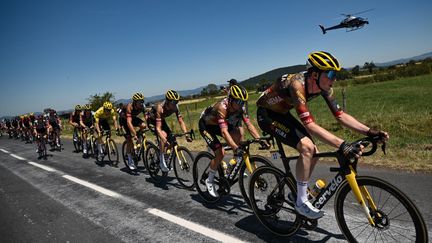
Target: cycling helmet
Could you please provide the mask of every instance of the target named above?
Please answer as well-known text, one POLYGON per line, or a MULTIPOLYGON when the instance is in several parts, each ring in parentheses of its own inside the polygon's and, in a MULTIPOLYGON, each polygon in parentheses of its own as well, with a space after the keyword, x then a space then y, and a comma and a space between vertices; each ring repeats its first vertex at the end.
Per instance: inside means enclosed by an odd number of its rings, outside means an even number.
POLYGON ((112 103, 108 101, 107 101, 103 103, 103 108, 107 110, 111 110, 113 107, 112 103))
POLYGON ((229 97, 230 97, 237 100, 246 101, 248 100, 248 93, 246 89, 238 85, 232 85, 229 90, 229 97))
POLYGON ((325 71, 332 71, 330 70, 336 71, 340 71, 341 67, 337 59, 329 53, 328 52, 320 51, 316 51, 318 52, 313 52, 308 55, 308 63, 314 67, 320 70, 325 71))
POLYGON ((144 101, 144 97, 142 93, 137 93, 139 92, 135 93, 132 97, 132 100, 135 101, 144 101))
POLYGON ((90 104, 86 104, 84 107, 85 110, 91 110, 91 105, 90 104))
POLYGON ((75 108, 76 111, 81 111, 82 109, 81 105, 76 105, 75 108))
POLYGON ((178 93, 176 91, 172 90, 168 90, 165 97, 166 97, 167 100, 175 101, 179 101, 180 97, 178 93))

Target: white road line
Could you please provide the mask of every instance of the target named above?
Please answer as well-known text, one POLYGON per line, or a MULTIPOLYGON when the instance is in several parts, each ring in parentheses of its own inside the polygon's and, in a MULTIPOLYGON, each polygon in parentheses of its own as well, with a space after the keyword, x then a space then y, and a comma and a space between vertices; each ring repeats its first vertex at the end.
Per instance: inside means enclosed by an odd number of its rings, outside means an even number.
POLYGON ((64 175, 61 177, 63 177, 69 180, 84 186, 97 191, 108 196, 116 198, 122 198, 122 195, 119 194, 115 192, 104 188, 94 184, 80 179, 69 175, 64 175))
MULTIPOLYGON (((156 216, 164 219, 171 222, 188 229, 221 242, 244 242, 237 238, 228 235, 216 230, 211 229, 193 222, 184 219, 160 210, 154 208, 150 208, 145 211, 156 216)), ((126 198, 118 193, 104 188, 95 184, 91 183, 69 175, 65 174, 61 176, 69 180, 94 190, 111 197, 118 198, 126 198)), ((47 166, 39 164, 34 162, 28 161, 28 163, 32 165, 40 168, 49 172, 57 172, 63 174, 63 172, 59 171, 47 166)), ((10 154, 13 157, 20 160, 26 160, 26 159, 16 155, 10 154)), ((10 153, 3 149, 0 149, 1 152, 10 153)))
POLYGON ((58 171, 50 167, 43 165, 33 162, 29 161, 28 163, 32 165, 40 168, 49 172, 55 172, 58 171))
POLYGON ((10 154, 11 156, 17 159, 22 160, 27 160, 24 158, 14 154, 10 154))
POLYGON ((201 234, 214 239, 218 241, 225 242, 244 242, 237 238, 228 235, 223 233, 189 221, 168 213, 154 208, 148 208, 150 209, 145 210, 154 215, 174 223, 178 225, 186 228, 201 234))
POLYGON ((1 151, 8 154, 11 153, 9 151, 2 149, 0 149, 0 151, 1 151))

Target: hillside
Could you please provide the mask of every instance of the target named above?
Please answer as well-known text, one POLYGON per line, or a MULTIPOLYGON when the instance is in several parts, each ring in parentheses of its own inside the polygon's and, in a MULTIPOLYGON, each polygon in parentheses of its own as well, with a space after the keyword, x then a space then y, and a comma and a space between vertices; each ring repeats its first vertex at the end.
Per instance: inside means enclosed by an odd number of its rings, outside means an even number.
POLYGON ((303 71, 307 70, 306 69, 306 65, 294 65, 296 66, 292 66, 275 69, 267 72, 248 79, 241 82, 240 83, 245 86, 254 86, 260 82, 261 80, 265 80, 271 82, 275 81, 276 79, 284 74, 291 73, 295 73, 303 71))

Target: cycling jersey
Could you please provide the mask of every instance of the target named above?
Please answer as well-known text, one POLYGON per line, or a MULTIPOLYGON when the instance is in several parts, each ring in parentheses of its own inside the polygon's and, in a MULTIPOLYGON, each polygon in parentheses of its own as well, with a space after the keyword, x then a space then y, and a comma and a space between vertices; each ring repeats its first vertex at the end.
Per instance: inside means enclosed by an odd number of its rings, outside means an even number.
POLYGON ((319 94, 309 94, 306 92, 307 88, 305 84, 305 73, 299 73, 295 74, 285 74, 266 90, 261 95, 257 102, 257 106, 270 110, 276 113, 283 114, 289 113, 290 109, 295 108, 296 111, 300 119, 305 125, 315 121, 306 104, 306 102, 320 95, 323 97, 334 116, 339 117, 343 112, 343 111, 336 101, 332 89, 328 91, 323 91, 319 94))
POLYGON ((93 116, 92 111, 83 111, 80 118, 85 125, 89 127, 92 125, 94 117, 93 119, 93 116))
POLYGON ((179 110, 178 104, 177 104, 175 109, 171 110, 167 109, 165 106, 165 101, 164 101, 156 104, 155 104, 147 114, 147 118, 153 121, 161 121, 168 117, 174 113, 175 113, 178 119, 182 116, 179 110))
POLYGON ((96 123, 99 123, 99 120, 107 120, 111 119, 115 120, 116 118, 116 111, 113 109, 112 109, 107 112, 105 112, 103 107, 101 107, 95 112, 94 117, 96 123))
POLYGON ((247 107, 247 102, 243 105, 242 109, 232 112, 228 110, 228 98, 224 98, 212 106, 207 107, 202 113, 201 117, 204 121, 206 125, 219 125, 220 128, 228 127, 229 125, 236 126, 241 126, 242 119, 246 124, 250 122, 247 107))
POLYGON ((80 117, 80 113, 82 112, 80 112, 75 111, 71 113, 69 120, 75 123, 78 123, 79 125, 80 117))

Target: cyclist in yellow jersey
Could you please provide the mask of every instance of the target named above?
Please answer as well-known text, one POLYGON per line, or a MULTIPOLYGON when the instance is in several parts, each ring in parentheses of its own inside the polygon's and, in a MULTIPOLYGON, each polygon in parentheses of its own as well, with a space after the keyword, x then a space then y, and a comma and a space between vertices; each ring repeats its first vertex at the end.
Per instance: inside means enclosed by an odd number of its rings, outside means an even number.
POLYGON ((98 145, 100 153, 99 153, 101 157, 103 156, 102 145, 103 141, 102 140, 101 126, 104 130, 110 130, 110 126, 108 122, 111 118, 112 119, 116 131, 118 131, 119 127, 117 123, 117 117, 116 119, 117 114, 113 107, 112 103, 107 101, 108 102, 104 102, 103 106, 101 107, 95 112, 94 117, 95 123, 94 123, 96 130, 98 134, 98 145))
POLYGON ((374 130, 360 122, 350 115, 344 112, 335 100, 332 86, 336 79, 336 72, 342 70, 336 58, 327 52, 320 51, 311 53, 308 57, 308 68, 306 72, 284 75, 262 93, 257 102, 257 113, 258 123, 262 130, 272 135, 278 140, 298 150, 300 156, 296 165, 297 189, 297 196, 295 208, 298 213, 308 218, 316 219, 322 217, 324 213, 312 205, 308 200, 307 194, 308 182, 318 158, 313 158, 314 154, 318 152, 311 135, 316 137, 323 142, 339 149, 340 153, 347 157, 359 157, 362 153, 363 147, 348 143, 317 124, 307 106, 307 102, 318 95, 323 97, 334 116, 340 124, 358 133, 370 136, 379 136, 384 140, 390 138, 385 131, 374 130), (295 109, 301 123, 290 113, 290 109, 295 109))
MULTIPOLYGON (((178 104, 180 97, 176 91, 172 90, 168 90, 165 96, 166 97, 165 101, 158 103, 152 107, 151 111, 146 114, 147 118, 147 125, 154 125, 161 153, 160 154, 160 167, 163 172, 168 172, 168 168, 167 168, 164 155, 168 136, 170 137, 171 131, 166 122, 165 118, 175 113, 178 121, 180 125, 183 132, 186 133, 187 129, 181 114, 179 110, 178 104)), ((186 139, 188 142, 192 142, 192 138, 187 134, 186 139)))

